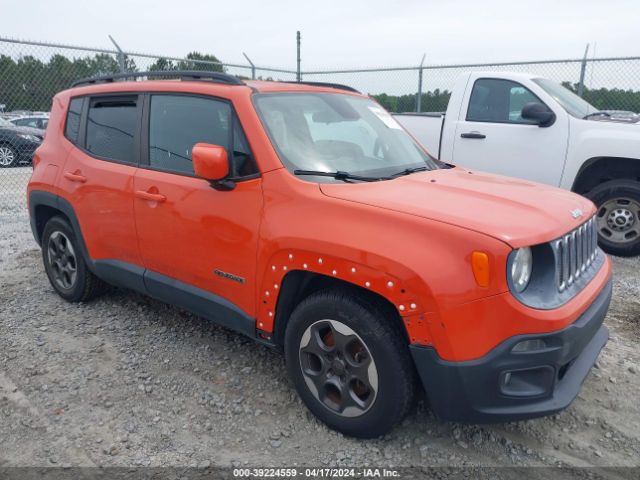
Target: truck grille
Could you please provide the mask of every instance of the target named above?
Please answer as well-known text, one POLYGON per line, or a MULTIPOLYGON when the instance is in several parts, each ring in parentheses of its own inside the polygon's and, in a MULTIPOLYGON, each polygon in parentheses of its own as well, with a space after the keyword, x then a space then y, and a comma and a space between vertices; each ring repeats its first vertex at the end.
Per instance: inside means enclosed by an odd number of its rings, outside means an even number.
POLYGON ((595 260, 598 254, 597 241, 597 228, 595 216, 582 225, 565 235, 561 238, 554 241, 551 244, 555 254, 556 264, 556 270, 557 288, 561 292, 573 284, 587 269, 595 260))

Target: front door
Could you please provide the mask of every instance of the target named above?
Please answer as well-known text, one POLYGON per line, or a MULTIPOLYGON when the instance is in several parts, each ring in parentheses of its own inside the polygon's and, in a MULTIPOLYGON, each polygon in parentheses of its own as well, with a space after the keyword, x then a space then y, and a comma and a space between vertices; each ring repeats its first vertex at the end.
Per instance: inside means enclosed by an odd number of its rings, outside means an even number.
POLYGON ((541 127, 521 118, 522 107, 529 102, 542 102, 535 94, 521 84, 510 80, 487 78, 477 78, 470 91, 465 94, 464 104, 468 105, 467 111, 462 110, 455 131, 453 162, 464 167, 559 186, 564 166, 569 132, 568 118, 560 112, 556 112, 557 120, 550 127, 541 127))
MULTIPOLYGON (((230 102, 203 96, 176 94, 151 94, 146 99, 143 125, 149 125, 144 135, 142 162, 134 181, 134 207, 140 252, 149 278, 156 274, 181 282, 179 288, 192 287, 212 293, 232 303, 248 315, 253 316, 254 312, 256 254, 262 201, 261 181, 242 130, 235 116, 230 102), (240 179, 232 190, 215 189, 207 180, 195 177, 191 159, 192 146, 200 142, 221 145, 229 151, 229 158, 243 165, 236 172, 240 179)), ((154 294, 154 284, 145 281, 150 292, 154 294)))

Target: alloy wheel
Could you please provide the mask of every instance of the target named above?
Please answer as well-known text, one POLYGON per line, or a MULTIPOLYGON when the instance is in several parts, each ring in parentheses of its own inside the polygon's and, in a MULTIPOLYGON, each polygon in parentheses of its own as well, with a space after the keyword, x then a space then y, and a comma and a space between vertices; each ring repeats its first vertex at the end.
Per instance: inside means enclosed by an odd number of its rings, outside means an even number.
POLYGON ((378 374, 375 362, 366 344, 356 332, 342 322, 328 319, 315 322, 306 329, 300 340, 299 351, 300 364, 305 382, 316 399, 334 413, 347 417, 357 417, 368 411, 375 401, 378 388, 378 374))
POLYGON ((48 245, 48 260, 55 283, 61 288, 67 290, 74 287, 77 277, 77 260, 75 252, 70 240, 65 234, 59 231, 55 231, 49 238, 48 245))
POLYGON ((0 146, 0 166, 5 167, 11 166, 15 160, 15 155, 13 151, 10 147, 6 146, 0 146))

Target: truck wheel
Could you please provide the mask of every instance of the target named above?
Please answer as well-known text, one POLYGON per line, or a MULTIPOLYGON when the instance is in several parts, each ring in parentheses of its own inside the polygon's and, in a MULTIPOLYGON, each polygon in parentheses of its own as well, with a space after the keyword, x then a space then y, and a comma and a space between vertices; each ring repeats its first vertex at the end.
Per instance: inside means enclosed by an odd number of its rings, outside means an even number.
POLYGON ((285 337, 285 355, 288 372, 302 400, 317 417, 331 428, 350 436, 365 438, 377 437, 386 433, 405 416, 413 403, 415 392, 415 374, 405 338, 388 317, 384 315, 385 308, 346 290, 329 290, 315 293, 299 304, 292 314, 287 326, 285 337))
POLYGON ((640 182, 622 179, 609 181, 598 185, 585 195, 596 204, 598 209, 597 216, 599 235, 599 244, 604 251, 610 254, 620 256, 635 256, 640 254, 640 182))
POLYGON ((104 291, 106 285, 88 269, 80 250, 77 240, 71 227, 66 220, 60 217, 52 217, 45 226, 42 239, 42 252, 45 269, 50 282, 56 292, 64 299, 71 302, 81 302, 89 300, 104 291))

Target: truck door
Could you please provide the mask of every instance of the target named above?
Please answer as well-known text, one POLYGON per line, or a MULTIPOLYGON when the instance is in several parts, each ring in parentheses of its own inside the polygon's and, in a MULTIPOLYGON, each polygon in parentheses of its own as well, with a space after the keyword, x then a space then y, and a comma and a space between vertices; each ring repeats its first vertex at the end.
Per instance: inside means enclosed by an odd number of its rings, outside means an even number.
MULTIPOLYGON (((555 122, 547 127, 540 127, 521 117, 522 106, 530 102, 544 103, 530 90, 516 81, 496 78, 477 78, 473 82, 473 76, 469 83, 455 131, 453 162, 464 167, 510 176, 552 185, 559 186, 564 166, 569 134, 569 122, 564 112, 555 111, 557 117, 555 122)), ((556 107, 547 105, 552 109, 556 107)))

